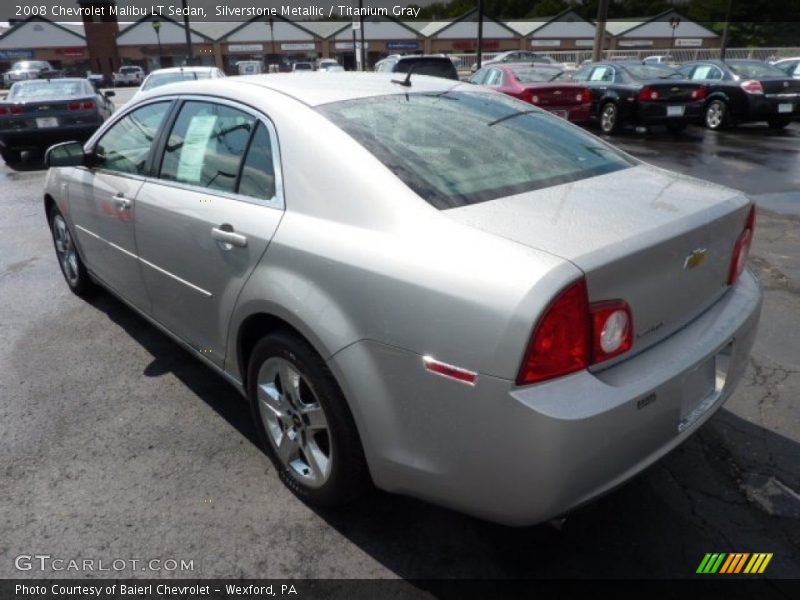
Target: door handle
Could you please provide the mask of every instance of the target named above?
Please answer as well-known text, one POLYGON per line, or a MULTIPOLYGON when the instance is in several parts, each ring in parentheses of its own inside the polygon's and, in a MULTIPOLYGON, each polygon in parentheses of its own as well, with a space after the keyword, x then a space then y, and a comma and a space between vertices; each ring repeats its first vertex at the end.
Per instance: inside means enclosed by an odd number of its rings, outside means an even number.
POLYGON ((212 236, 215 240, 240 247, 247 247, 247 237, 241 234, 235 233, 232 226, 228 224, 224 224, 217 227, 212 228, 211 231, 212 236))
POLYGON ((121 210, 125 210, 130 209, 131 205, 131 200, 126 198, 121 194, 117 194, 112 197, 112 199, 115 207, 121 210))

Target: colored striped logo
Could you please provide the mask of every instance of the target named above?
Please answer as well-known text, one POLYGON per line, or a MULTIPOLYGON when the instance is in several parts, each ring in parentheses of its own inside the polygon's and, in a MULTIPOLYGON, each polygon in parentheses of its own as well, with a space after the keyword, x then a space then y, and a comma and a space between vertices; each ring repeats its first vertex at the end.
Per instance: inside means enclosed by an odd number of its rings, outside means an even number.
POLYGON ((696 571, 699 574, 759 574, 764 573, 773 556, 773 553, 706 553, 696 571))

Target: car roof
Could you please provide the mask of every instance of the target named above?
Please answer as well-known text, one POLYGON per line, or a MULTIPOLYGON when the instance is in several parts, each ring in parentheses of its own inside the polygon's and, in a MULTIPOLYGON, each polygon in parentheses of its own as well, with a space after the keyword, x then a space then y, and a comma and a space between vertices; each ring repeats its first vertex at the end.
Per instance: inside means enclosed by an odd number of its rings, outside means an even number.
POLYGON ((411 87, 404 87, 391 81, 399 76, 395 73, 346 72, 337 76, 334 84, 329 75, 318 72, 313 72, 301 77, 288 73, 277 73, 243 76, 233 78, 205 80, 175 83, 157 88, 146 94, 149 99, 162 95, 166 96, 178 94, 205 94, 231 98, 236 98, 236 90, 251 91, 255 86, 281 93, 307 105, 314 106, 335 102, 389 95, 424 92, 431 93, 444 92, 460 86, 475 92, 475 86, 443 78, 411 74, 411 87))
POLYGON ((73 77, 57 77, 55 78, 46 78, 32 79, 15 82, 15 84, 27 85, 44 82, 52 83, 69 82, 83 82, 88 83, 87 78, 73 77))
POLYGON ((210 66, 183 66, 181 67, 174 67, 159 69, 152 72, 151 71, 151 75, 156 74, 166 73, 185 72, 200 72, 212 70, 216 70, 216 67, 210 66))

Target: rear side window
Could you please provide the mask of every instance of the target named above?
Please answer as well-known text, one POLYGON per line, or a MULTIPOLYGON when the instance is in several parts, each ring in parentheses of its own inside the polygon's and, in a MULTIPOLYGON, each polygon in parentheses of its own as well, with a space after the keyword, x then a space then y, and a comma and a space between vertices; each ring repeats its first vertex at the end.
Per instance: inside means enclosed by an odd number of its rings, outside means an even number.
POLYGON ((367 98, 323 105, 318 110, 367 149, 410 188, 435 207, 442 209, 462 206, 582 179, 626 168, 634 163, 612 147, 559 118, 504 95, 469 90, 430 94, 415 93, 367 98))
POLYGON ((269 200, 276 196, 276 189, 272 143, 269 132, 263 123, 259 123, 251 142, 243 165, 238 189, 238 193, 260 199, 269 200))
POLYGON ((234 193, 241 164, 256 122, 253 116, 227 106, 205 102, 189 101, 183 105, 170 134, 164 152, 160 175, 162 179, 194 185, 234 193))
POLYGON ((133 111, 111 126, 96 144, 94 151, 96 164, 99 168, 126 173, 143 175, 145 171, 146 162, 159 129, 170 107, 171 102, 159 102, 144 106, 133 111))

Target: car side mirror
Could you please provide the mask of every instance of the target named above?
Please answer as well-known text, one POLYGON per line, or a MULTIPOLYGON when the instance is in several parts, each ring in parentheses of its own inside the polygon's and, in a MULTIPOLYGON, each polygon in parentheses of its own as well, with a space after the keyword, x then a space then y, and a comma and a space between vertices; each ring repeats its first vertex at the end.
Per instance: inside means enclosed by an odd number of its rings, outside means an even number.
POLYGON ((104 96, 107 98, 115 97, 116 95, 114 91, 106 91, 105 93, 104 91, 104 96))
POLYGON ((57 167, 67 167, 82 166, 88 164, 88 158, 82 144, 74 141, 70 141, 51 146, 46 152, 44 158, 44 164, 46 168, 57 167))

